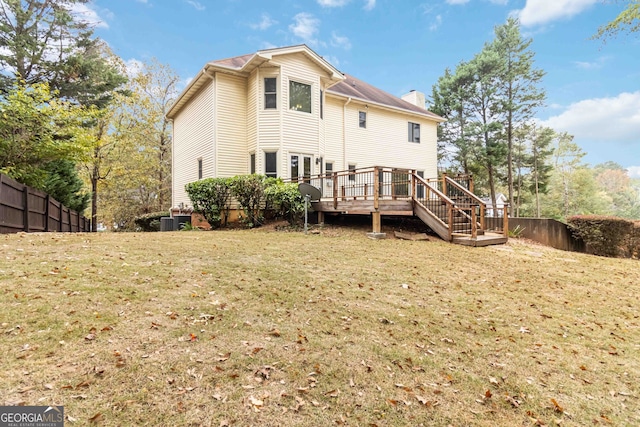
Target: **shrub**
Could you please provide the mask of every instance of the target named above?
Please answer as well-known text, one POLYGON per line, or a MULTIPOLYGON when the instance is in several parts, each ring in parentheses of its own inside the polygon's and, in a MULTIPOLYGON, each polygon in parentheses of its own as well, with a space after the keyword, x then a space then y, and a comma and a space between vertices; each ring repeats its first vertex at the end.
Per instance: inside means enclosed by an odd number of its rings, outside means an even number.
POLYGON ((273 210, 276 217, 284 218, 292 225, 300 224, 304 214, 304 199, 298 190, 297 184, 293 183, 283 183, 280 179, 265 188, 266 209, 273 210))
POLYGON ((195 212, 202 214, 214 230, 222 225, 227 225, 229 214, 232 193, 231 192, 233 179, 225 178, 209 178, 190 183, 184 187, 191 201, 195 212))
POLYGON ((250 228, 261 226, 264 220, 262 209, 265 198, 265 189, 268 183, 274 182, 262 175, 253 174, 251 175, 243 175, 237 176, 231 179, 231 188, 232 194, 236 199, 244 211, 245 217, 241 220, 250 228))
POLYGON ((156 231, 160 231, 160 218, 170 216, 170 213, 165 211, 166 212, 156 212, 150 213, 136 217, 134 221, 136 225, 141 231, 150 232, 156 231))
POLYGON ((631 221, 615 217, 588 215, 583 216, 576 216, 570 217, 567 221, 574 236, 584 241, 588 252, 597 255, 611 257, 630 257, 637 251, 638 245, 638 237, 637 226, 631 221))

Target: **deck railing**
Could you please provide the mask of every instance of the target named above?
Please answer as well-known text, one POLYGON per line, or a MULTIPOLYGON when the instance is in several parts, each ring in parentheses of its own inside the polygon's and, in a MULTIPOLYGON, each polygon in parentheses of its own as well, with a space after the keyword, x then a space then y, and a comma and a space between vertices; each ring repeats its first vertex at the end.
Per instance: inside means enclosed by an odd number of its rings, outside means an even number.
POLYGON ((496 231, 503 232, 508 229, 507 220, 500 215, 487 224, 486 204, 468 189, 467 185, 473 186, 470 180, 459 182, 459 177, 452 178, 443 173, 442 179, 421 177, 413 170, 377 166, 327 173, 298 179, 293 181, 306 182, 320 189, 323 201, 332 200, 334 209, 338 209, 340 202, 353 201, 372 201, 374 210, 379 209, 379 202, 387 200, 411 200, 417 205, 430 212, 430 216, 438 223, 434 226, 446 230, 450 241, 453 234, 467 234, 475 238, 479 230, 485 230, 487 226, 496 231))

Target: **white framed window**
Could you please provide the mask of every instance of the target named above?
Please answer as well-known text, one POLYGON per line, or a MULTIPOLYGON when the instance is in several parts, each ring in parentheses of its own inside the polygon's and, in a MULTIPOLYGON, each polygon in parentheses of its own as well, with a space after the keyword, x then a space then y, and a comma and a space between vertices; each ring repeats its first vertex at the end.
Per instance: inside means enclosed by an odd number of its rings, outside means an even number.
POLYGON ((290 79, 289 84, 289 110, 311 113, 312 95, 311 85, 297 82, 290 79))
POLYGON ((416 123, 410 122, 408 124, 408 141, 411 142, 420 143, 420 124, 416 123))
POLYGON ((255 153, 251 153, 250 156, 250 174, 255 174, 256 172, 256 157, 255 153))
POLYGON ((198 158, 197 161, 197 168, 198 180, 201 180, 203 177, 203 160, 202 158, 198 158))
POLYGON ((334 163, 332 162, 326 162, 325 165, 325 176, 328 178, 332 178, 334 163))
POLYGON ((355 181, 356 179, 356 173, 355 175, 356 165, 354 164, 349 164, 348 166, 349 174, 349 178, 348 176, 349 181, 355 181))
POLYGON ((359 111, 359 127, 362 128, 366 128, 367 126, 367 113, 364 111, 359 111))
POLYGON ((277 77, 264 77, 264 109, 277 109, 277 77))

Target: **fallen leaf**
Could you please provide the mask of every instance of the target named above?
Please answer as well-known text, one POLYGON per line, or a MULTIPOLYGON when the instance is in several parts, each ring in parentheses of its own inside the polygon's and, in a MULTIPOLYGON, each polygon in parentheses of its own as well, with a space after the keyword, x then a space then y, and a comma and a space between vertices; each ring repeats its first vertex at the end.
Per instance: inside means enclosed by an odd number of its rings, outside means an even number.
POLYGON ((220 354, 219 352, 218 356, 219 356, 216 360, 219 362, 223 362, 229 359, 231 354, 230 352, 225 354, 220 354))
POLYGON ((340 392, 338 389, 334 389, 334 390, 329 391, 325 393, 325 396, 332 397, 332 398, 336 398, 339 396, 340 392))
POLYGON ((558 412, 564 412, 564 411, 563 407, 559 405, 559 404, 554 398, 550 399, 553 405, 554 405, 554 409, 558 412))
POLYGON ((104 422, 104 417, 102 413, 96 413, 96 414, 88 419, 90 423, 95 423, 93 424, 101 423, 103 420, 104 422))
POLYGON ((492 397, 492 394, 490 390, 486 390, 485 394, 485 398, 489 399, 490 398, 492 397))

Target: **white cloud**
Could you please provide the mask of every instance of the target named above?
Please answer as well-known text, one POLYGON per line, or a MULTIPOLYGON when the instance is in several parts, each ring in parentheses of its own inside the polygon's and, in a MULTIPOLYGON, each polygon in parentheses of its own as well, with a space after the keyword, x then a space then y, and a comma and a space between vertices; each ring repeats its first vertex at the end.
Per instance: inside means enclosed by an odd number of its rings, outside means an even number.
POLYGON ((492 4, 499 5, 507 5, 509 0, 489 0, 492 4))
POLYGON ((342 49, 348 50, 352 47, 351 43, 348 37, 344 36, 339 36, 336 32, 332 32, 332 36, 331 45, 335 47, 344 48, 342 49))
POLYGON ((615 97, 587 99, 571 104, 565 111, 542 122, 542 125, 550 127, 558 131, 567 131, 578 139, 606 142, 613 141, 624 143, 635 143, 640 144, 640 90, 632 93, 624 92, 615 97))
POLYGON ((350 0, 317 0, 317 2, 320 6, 325 7, 341 7, 347 4, 350 0))
POLYGON ((440 26, 442 22, 442 17, 440 14, 436 16, 434 20, 429 27, 430 32, 431 31, 434 31, 438 29, 440 26))
POLYGON ((602 68, 609 59, 609 57, 603 56, 601 57, 600 57, 594 61, 588 62, 590 61, 574 61, 573 63, 579 68, 586 70, 594 69, 598 69, 602 68))
POLYGON ((136 59, 131 58, 133 59, 126 60, 124 66, 125 64, 125 69, 126 73, 129 77, 133 77, 140 73, 143 69, 145 64, 141 61, 136 59))
POLYGON ((200 11, 202 11, 206 9, 206 7, 197 1, 193 0, 185 0, 186 2, 197 10, 200 11))
POLYGON ((376 5, 376 0, 366 0, 366 5, 365 3, 364 9, 368 11, 372 10, 376 5))
POLYGON ((471 0, 446 0, 446 3, 452 5, 462 5, 467 3, 471 0))
POLYGON ((268 14, 264 13, 263 13, 261 17, 260 23, 250 24, 251 29, 252 28, 258 30, 265 30, 274 25, 278 23, 278 22, 272 19, 268 14))
POLYGON ((585 10, 597 2, 599 0, 527 0, 524 8, 515 13, 523 26, 532 26, 541 25, 558 19, 569 18, 585 10))
POLYGON ((634 178, 640 178, 640 166, 631 166, 627 168, 627 170, 629 177, 634 178))
POLYGON ((296 36, 311 44, 317 43, 317 41, 314 37, 319 31, 320 20, 316 19, 313 15, 305 12, 301 12, 294 16, 294 23, 289 26, 289 30, 296 36))
MULTIPOLYGON (((98 12, 90 6, 86 4, 78 3, 74 3, 68 8, 76 20, 88 23, 93 26, 100 28, 109 28, 109 26, 105 20, 99 16, 98 12)), ((106 13, 110 15, 110 12, 106 11, 106 13)))
POLYGON ((337 68, 340 66, 340 62, 338 58, 334 56, 330 55, 324 55, 323 58, 332 65, 337 68))

